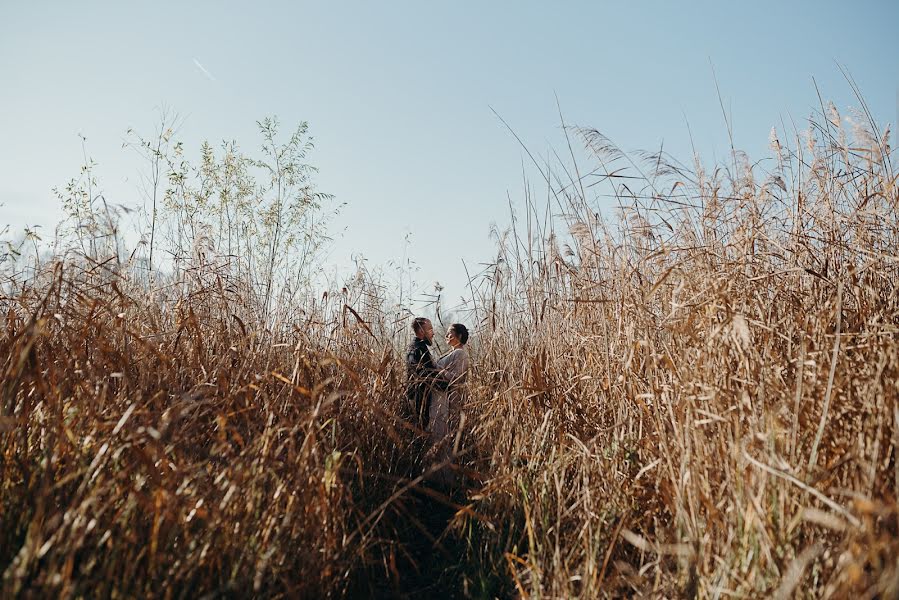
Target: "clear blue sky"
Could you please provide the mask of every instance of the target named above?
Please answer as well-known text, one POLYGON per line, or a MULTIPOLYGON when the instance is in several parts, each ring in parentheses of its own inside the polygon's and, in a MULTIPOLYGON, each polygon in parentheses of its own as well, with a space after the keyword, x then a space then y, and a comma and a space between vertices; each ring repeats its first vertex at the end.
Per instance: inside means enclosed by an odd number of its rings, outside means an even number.
POLYGON ((491 258, 490 224, 508 221, 507 192, 515 202, 522 199, 522 150, 489 109, 494 107, 538 156, 562 147, 555 96, 560 99, 566 122, 598 128, 627 150, 664 147, 685 160, 692 158, 685 115, 700 153, 709 161, 726 155, 726 134, 710 65, 714 65, 724 104, 731 113, 736 144, 758 158, 766 151, 769 130, 792 118, 801 128, 818 103, 812 81, 842 110, 857 105, 836 64, 848 67, 878 121, 896 123, 899 82, 898 2, 459 2, 442 4, 417 2, 137 2, 3 2, 0 12, 0 223, 52 225, 60 215, 50 189, 76 175, 81 161, 80 133, 84 135, 110 201, 135 204, 138 161, 120 146, 128 127, 149 133, 163 103, 187 118, 180 135, 194 156, 201 140, 237 139, 246 149, 257 146, 255 120, 277 114, 286 126, 308 120, 317 145, 310 161, 320 168, 319 187, 347 204, 334 230, 339 236, 329 261, 344 269, 354 253, 364 254, 375 265, 402 258, 408 232, 413 233, 408 251, 419 267, 419 282, 442 281, 454 299, 462 294, 462 257, 471 265, 491 258))

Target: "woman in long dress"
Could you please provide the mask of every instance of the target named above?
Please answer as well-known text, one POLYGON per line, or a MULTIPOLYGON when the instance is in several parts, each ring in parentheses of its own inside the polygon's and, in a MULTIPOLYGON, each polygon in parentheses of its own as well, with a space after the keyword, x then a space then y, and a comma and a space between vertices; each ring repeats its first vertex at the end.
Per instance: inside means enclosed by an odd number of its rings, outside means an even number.
POLYGON ((467 329, 464 325, 456 323, 450 326, 445 337, 452 350, 436 362, 438 384, 432 395, 429 419, 431 425, 432 451, 435 464, 447 463, 434 473, 434 481, 449 486, 454 483, 454 472, 448 465, 452 458, 453 446, 464 394, 464 387, 469 366, 469 356, 466 346, 469 335, 467 329))

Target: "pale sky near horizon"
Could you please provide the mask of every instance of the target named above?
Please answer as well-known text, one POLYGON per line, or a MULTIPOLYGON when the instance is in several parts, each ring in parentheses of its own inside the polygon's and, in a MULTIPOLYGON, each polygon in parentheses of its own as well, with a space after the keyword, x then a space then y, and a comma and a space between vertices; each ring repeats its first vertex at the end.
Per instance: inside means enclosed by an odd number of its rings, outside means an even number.
POLYGON ((164 104, 185 118, 179 136, 194 159, 202 140, 236 139, 247 150, 259 146, 255 121, 276 114, 287 129, 305 119, 317 146, 308 159, 318 168, 317 187, 347 204, 332 230, 337 238, 328 259, 332 268, 348 271, 354 255, 364 255, 372 266, 411 257, 423 292, 437 279, 445 285, 449 307, 464 293, 463 258, 472 270, 495 254, 488 233, 491 223, 508 224, 509 197, 515 205, 523 200, 522 166, 537 190, 540 181, 521 148, 491 110, 500 114, 537 156, 567 152, 560 130, 556 96, 567 123, 597 128, 626 150, 664 148, 687 163, 692 159, 688 122, 697 150, 707 161, 725 157, 729 145, 715 84, 731 117, 736 146, 759 158, 765 156, 770 128, 794 121, 800 130, 819 104, 814 85, 843 112, 858 105, 837 64, 848 68, 878 122, 895 124, 899 110, 898 2, 460 2, 441 5, 416 2, 158 2, 138 4, 111 2, 3 2, 0 15, 0 226, 40 225, 49 232, 61 214, 51 190, 76 175, 82 162, 81 133, 110 202, 139 205, 136 183, 140 161, 121 146, 128 127, 150 134, 164 104))

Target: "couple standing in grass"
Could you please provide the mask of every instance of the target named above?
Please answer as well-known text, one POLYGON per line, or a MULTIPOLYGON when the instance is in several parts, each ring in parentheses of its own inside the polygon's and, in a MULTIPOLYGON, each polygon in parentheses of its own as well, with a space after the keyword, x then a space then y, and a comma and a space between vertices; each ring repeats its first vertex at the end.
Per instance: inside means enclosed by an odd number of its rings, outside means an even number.
MULTIPOLYGON (((412 327, 415 337, 407 349, 407 397, 413 410, 416 423, 422 430, 429 432, 433 446, 431 451, 436 462, 450 464, 454 434, 461 409, 463 388, 469 365, 469 358, 466 346, 469 335, 466 327, 460 323, 452 324, 447 330, 445 338, 452 350, 436 360, 432 356, 430 348, 433 342, 434 331, 430 319, 419 317, 413 320, 412 327)), ((447 466, 436 471, 435 480, 447 485, 453 484, 453 473, 447 466)))

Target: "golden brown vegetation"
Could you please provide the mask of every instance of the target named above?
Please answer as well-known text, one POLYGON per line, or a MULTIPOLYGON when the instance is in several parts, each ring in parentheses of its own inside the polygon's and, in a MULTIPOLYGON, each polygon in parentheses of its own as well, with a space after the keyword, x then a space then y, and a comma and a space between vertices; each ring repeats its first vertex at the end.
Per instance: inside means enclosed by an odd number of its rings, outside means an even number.
POLYGON ((595 131, 581 132, 623 211, 611 226, 591 209, 579 174, 566 183, 546 174, 560 221, 546 220, 532 203, 500 241, 498 258, 478 282, 472 319, 477 325, 459 469, 467 486, 449 498, 420 480, 419 442, 404 418, 402 356, 397 354, 407 323, 396 323, 381 290, 363 277, 343 292, 308 301, 280 326, 262 318, 254 290, 226 268, 196 260, 176 281, 148 286, 111 261, 54 262, 28 280, 11 283, 3 301, 0 556, 4 596, 192 596, 254 593, 261 596, 436 595, 551 597, 894 597, 899 594, 898 463, 899 195, 886 137, 871 124, 848 136, 831 108, 791 147, 772 137, 774 158, 767 172, 735 153, 731 164, 711 173, 686 169, 657 155, 627 167, 643 183, 639 192, 616 164, 628 160, 595 131), (446 532, 432 518, 442 506, 451 510, 446 532))

